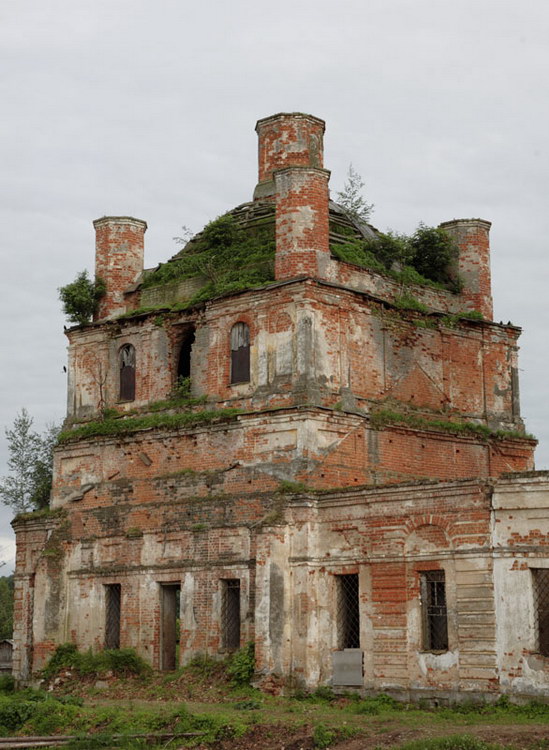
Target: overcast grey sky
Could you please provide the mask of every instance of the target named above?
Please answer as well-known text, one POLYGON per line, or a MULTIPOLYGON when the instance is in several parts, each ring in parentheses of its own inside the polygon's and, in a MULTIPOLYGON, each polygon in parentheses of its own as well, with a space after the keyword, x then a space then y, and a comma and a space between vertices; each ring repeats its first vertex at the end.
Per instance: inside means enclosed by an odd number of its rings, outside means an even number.
MULTIPOLYGON (((374 224, 383 230, 412 231, 420 220, 430 225, 454 218, 481 217, 492 221, 492 264, 495 319, 524 326, 520 358, 523 413, 528 429, 538 436, 537 469, 549 465, 549 406, 547 398, 547 280, 549 264, 547 218, 549 167, 548 133, 549 3, 545 0, 284 0, 278 2, 202 0, 0 0, 1 199, 0 352, 0 426, 10 425, 21 407, 27 407, 39 429, 64 417, 66 346, 57 289, 94 264, 93 220, 103 215, 130 215, 147 220, 146 266, 168 258, 177 250, 172 240, 184 223, 196 231, 212 218, 251 197, 256 180, 256 119, 282 111, 304 111, 326 119, 325 166, 332 171, 331 191, 341 189, 350 161, 366 182, 368 200, 375 203, 374 224)), ((9 562, 13 550, 9 511, 0 509, 0 546, 9 562)), ((7 451, 0 429, 0 476, 6 473, 7 451)))

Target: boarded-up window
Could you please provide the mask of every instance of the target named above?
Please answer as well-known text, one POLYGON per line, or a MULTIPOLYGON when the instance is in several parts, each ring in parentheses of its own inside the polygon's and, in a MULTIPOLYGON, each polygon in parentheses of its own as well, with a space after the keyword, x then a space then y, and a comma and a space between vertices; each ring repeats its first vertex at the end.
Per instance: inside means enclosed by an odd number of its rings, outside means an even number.
POLYGON ((359 595, 359 579, 358 574, 336 575, 337 589, 337 611, 338 645, 340 649, 356 649, 360 648, 360 618, 359 595))
POLYGON ((120 624, 121 602, 121 584, 110 584, 105 586, 105 648, 110 649, 120 649, 120 624))
POLYGON ((177 666, 177 645, 179 638, 180 589, 180 584, 161 584, 160 588, 161 598, 161 656, 160 665, 162 670, 174 670, 177 666))
POLYGON ((119 397, 121 401, 133 401, 135 398, 135 348, 130 344, 126 344, 120 349, 119 358, 120 387, 119 392, 119 397))
POLYGON ((239 322, 234 325, 231 331, 231 383, 249 382, 250 378, 250 343, 249 328, 244 322, 239 322))
POLYGON ((221 634, 222 646, 228 650, 236 650, 240 648, 240 579, 228 579, 222 581, 221 623, 221 634))
POLYGON ((442 570, 424 571, 420 578, 423 627, 423 649, 430 651, 447 651, 448 645, 447 609, 445 579, 445 572, 442 570))
POLYGON ((549 656, 549 569, 533 569, 532 571, 534 582, 534 604, 536 621, 537 637, 537 651, 544 656, 549 656))

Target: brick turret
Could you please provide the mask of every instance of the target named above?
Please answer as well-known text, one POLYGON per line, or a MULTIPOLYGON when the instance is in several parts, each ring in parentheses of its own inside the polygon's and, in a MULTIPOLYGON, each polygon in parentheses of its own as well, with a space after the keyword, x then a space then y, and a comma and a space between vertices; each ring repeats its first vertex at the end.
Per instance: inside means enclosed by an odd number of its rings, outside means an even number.
POLYGON ((457 271, 464 284, 462 296, 470 309, 479 311, 488 320, 493 319, 493 305, 491 293, 490 255, 489 234, 491 222, 480 219, 456 219, 441 224, 440 227, 453 237, 459 248, 457 271))
POLYGON ((307 275, 319 278, 327 278, 327 268, 330 257, 329 242, 329 198, 328 183, 330 172, 326 170, 303 167, 293 167, 276 171, 274 175, 276 191, 276 243, 275 278, 279 280, 292 278, 301 275, 307 275))
POLYGON ((126 312, 124 293, 130 285, 136 282, 143 270, 144 260, 144 235, 147 228, 146 222, 132 217, 103 217, 93 222, 96 233, 96 247, 95 270, 96 278, 102 278, 106 285, 106 292, 101 300, 95 319, 100 320, 126 312))
POLYGON ((301 113, 280 113, 257 121, 256 128, 258 135, 258 183, 254 192, 254 200, 273 195, 275 190, 273 174, 276 170, 292 167, 304 167, 323 168, 323 136, 325 129, 325 121, 310 115, 301 113))

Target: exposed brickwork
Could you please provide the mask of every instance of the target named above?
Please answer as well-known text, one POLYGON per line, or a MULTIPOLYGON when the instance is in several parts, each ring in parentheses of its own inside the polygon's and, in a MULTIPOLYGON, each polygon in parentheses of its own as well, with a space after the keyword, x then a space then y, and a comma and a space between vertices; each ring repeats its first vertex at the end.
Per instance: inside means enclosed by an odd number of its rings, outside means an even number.
POLYGON ((329 258, 328 187, 329 173, 325 170, 305 168, 289 168, 275 172, 274 176, 276 189, 276 242, 275 277, 278 281, 302 275, 324 278, 329 258))
POLYGON ((490 222, 479 219, 463 219, 445 222, 439 226, 453 236, 459 248, 458 264, 457 270, 464 283, 462 296, 467 301, 469 309, 478 311, 489 320, 493 318, 493 307, 491 291, 490 255, 489 238, 490 222))
POLYGON ((147 228, 146 222, 129 217, 104 217, 93 222, 96 233, 96 259, 95 270, 96 278, 101 278, 106 284, 107 290, 105 296, 101 299, 96 319, 101 320, 126 311, 126 302, 123 295, 129 286, 137 281, 143 270, 144 244, 144 234, 147 228))
POLYGON ((140 416, 171 413, 177 407, 150 405, 170 398, 177 379, 180 350, 189 339, 192 395, 206 399, 188 410, 239 408, 240 414, 190 427, 158 426, 129 434, 68 440, 55 449, 52 515, 19 518, 14 524, 17 536, 15 671, 23 679, 42 666, 56 644, 70 640, 83 649, 105 647, 107 585, 121 586, 120 645, 137 649, 154 667, 166 666, 166 591, 180 589, 181 664, 199 652, 223 656, 223 581, 239 580, 240 644, 255 639, 258 684, 273 692, 287 685, 347 684, 339 672, 342 576, 353 575, 353 611, 360 614, 353 657, 363 670, 363 691, 393 691, 406 698, 427 695, 442 700, 501 691, 536 697, 548 689, 549 666, 537 650, 537 623, 532 594, 532 569, 549 567, 547 523, 549 476, 532 472, 535 441, 525 436, 518 406, 517 328, 458 317, 472 308, 491 318, 487 221, 455 221, 444 225, 458 239, 464 294, 418 287, 413 290, 430 311, 404 311, 394 304, 403 291, 393 279, 330 258, 328 216, 328 173, 322 167, 322 120, 297 114, 277 116, 258 122, 260 171, 256 196, 276 201, 276 284, 207 302, 190 310, 164 310, 113 319, 144 299, 165 304, 185 290, 139 292, 132 285, 142 269, 144 221, 106 218, 97 222, 97 271, 109 288, 95 324, 69 330, 68 427, 99 418, 105 408, 140 416), (447 648, 428 651, 426 603, 421 598, 427 574, 443 585, 447 648), (231 385, 231 331, 236 322, 249 326, 250 381, 231 385), (135 349, 135 400, 120 400, 120 350, 129 344, 135 349), (492 431, 463 430, 466 422, 492 431))
POLYGON ((258 187, 264 194, 265 186, 261 184, 273 181, 273 175, 276 170, 292 167, 302 167, 323 168, 323 136, 325 128, 324 121, 309 115, 298 113, 282 113, 277 115, 259 120, 256 125, 256 131, 258 135, 258 187))

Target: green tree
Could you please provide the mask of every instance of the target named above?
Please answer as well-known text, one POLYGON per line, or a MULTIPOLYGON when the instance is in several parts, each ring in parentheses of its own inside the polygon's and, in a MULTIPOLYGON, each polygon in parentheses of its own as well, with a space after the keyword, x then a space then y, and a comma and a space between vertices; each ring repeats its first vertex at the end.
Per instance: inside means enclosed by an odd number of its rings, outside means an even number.
POLYGON ((55 426, 49 426, 42 436, 32 429, 33 420, 24 407, 14 420, 12 428, 5 430, 9 453, 8 466, 10 474, 0 479, 0 500, 17 513, 27 512, 48 506, 52 480, 53 450, 60 429, 55 426))
POLYGON ((14 586, 13 575, 9 576, 0 577, 0 639, 11 638, 13 631, 13 596, 14 586))
POLYGON ((375 204, 368 204, 361 192, 364 187, 364 183, 360 175, 350 163, 346 181, 343 190, 337 193, 337 199, 338 203, 345 211, 350 218, 360 221, 365 222, 369 221, 375 204))
POLYGON ((97 310, 100 298, 105 294, 106 288, 104 281, 98 278, 93 281, 89 279, 87 271, 85 270, 78 274, 74 282, 59 288, 59 296, 63 306, 63 310, 69 321, 69 322, 81 325, 87 324, 97 310))

